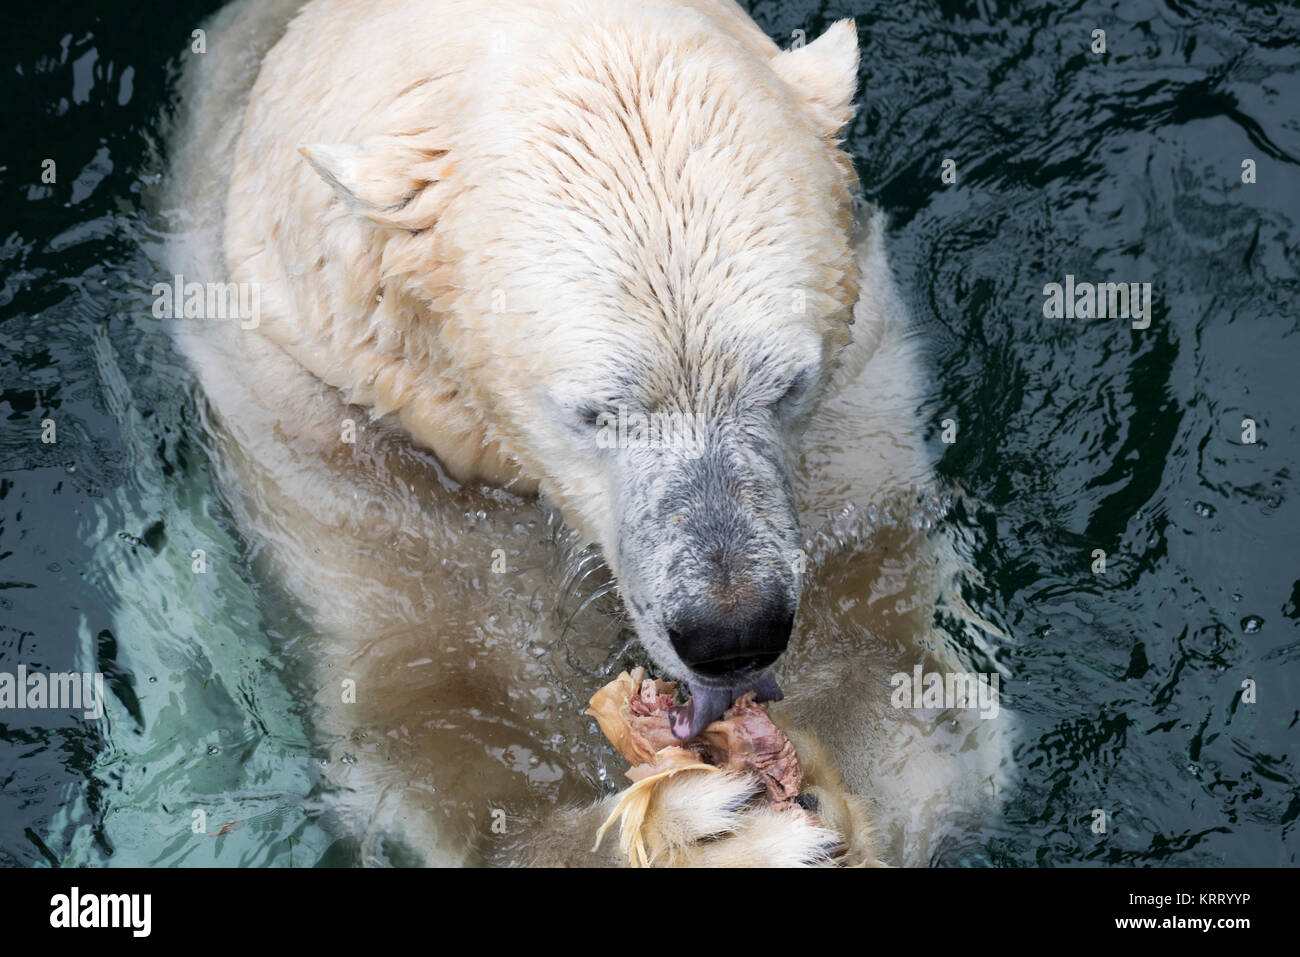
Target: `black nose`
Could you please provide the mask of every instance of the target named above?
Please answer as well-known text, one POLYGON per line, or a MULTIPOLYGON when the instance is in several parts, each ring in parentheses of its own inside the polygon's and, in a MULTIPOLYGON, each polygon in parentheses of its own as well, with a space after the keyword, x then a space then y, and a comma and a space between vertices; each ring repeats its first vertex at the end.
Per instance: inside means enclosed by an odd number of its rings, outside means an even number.
POLYGON ((743 672, 758 671, 772 664, 787 647, 793 622, 793 612, 784 600, 725 609, 716 607, 694 606, 678 614, 668 629, 669 638, 682 661, 698 674, 719 678, 743 672))

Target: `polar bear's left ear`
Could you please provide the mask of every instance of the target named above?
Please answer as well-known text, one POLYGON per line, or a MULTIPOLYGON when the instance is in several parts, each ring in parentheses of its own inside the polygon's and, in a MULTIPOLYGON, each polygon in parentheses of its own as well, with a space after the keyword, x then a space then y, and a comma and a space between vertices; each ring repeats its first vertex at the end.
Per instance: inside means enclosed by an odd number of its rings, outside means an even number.
POLYGON ((859 54, 855 22, 850 19, 842 19, 833 24, 816 40, 802 47, 779 53, 772 61, 773 68, 786 84, 803 98, 828 139, 834 139, 852 115, 852 101, 856 91, 859 54))
POLYGON ((438 185, 449 176, 454 165, 445 151, 423 142, 420 136, 371 136, 357 145, 335 145, 317 144, 301 146, 299 151, 342 201, 355 213, 382 227, 409 230, 425 229, 434 224, 446 197, 438 185))

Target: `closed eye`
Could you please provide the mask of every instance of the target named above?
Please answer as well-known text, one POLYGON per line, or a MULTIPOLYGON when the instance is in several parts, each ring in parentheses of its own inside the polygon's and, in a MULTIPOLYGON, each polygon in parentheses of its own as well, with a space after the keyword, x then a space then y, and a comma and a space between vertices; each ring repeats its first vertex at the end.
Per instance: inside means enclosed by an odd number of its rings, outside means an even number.
POLYGON ((813 375, 806 370, 795 375, 782 393, 775 406, 778 411, 782 411, 790 406, 795 404, 806 394, 813 379, 813 375))
POLYGON ((593 404, 581 404, 574 411, 575 422, 583 427, 593 429, 598 426, 602 410, 597 406, 593 404))

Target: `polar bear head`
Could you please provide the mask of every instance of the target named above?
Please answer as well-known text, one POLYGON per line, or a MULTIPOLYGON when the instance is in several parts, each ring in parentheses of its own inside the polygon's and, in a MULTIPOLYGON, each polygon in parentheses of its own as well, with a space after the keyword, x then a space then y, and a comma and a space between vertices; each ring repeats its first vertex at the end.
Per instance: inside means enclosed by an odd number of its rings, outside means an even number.
POLYGON ((695 733, 748 687, 776 696, 768 670, 787 645, 801 590, 800 534, 792 471, 801 431, 843 358, 858 290, 858 270, 851 250, 853 169, 836 140, 851 111, 859 55, 853 23, 841 20, 814 42, 789 52, 688 11, 669 21, 589 22, 481 76, 482 89, 464 101, 461 118, 350 148, 313 147, 306 152, 317 170, 384 241, 385 282, 424 309, 405 340, 414 361, 436 361, 478 430, 433 439, 436 452, 466 440, 491 447, 561 508, 569 523, 601 546, 642 642, 661 670, 687 681, 699 705, 681 733, 695 733))

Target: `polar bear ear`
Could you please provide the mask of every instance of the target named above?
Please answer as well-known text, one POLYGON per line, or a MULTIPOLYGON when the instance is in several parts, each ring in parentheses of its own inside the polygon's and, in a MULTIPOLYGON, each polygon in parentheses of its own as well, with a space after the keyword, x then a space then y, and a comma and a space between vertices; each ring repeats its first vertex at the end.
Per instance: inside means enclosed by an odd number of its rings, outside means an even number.
POLYGON ((859 54, 855 22, 849 18, 834 23, 816 40, 802 47, 779 53, 772 61, 773 68, 786 84, 803 98, 828 138, 834 139, 852 115, 852 101, 856 91, 859 54))
POLYGON ((453 166, 445 150, 430 147, 415 136, 371 136, 357 145, 314 144, 302 146, 298 149, 315 170, 353 212, 382 227, 409 230, 426 229, 434 224, 446 197, 437 186, 450 176, 453 166))

